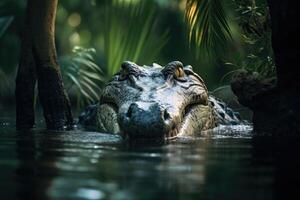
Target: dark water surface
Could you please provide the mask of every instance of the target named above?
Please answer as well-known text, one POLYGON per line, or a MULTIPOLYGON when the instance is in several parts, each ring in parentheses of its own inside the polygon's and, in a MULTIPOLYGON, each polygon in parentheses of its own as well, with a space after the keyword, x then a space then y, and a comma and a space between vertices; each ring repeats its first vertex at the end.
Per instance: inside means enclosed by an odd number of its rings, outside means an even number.
POLYGON ((161 144, 134 144, 124 141, 117 136, 92 132, 73 131, 69 132, 49 132, 45 131, 23 132, 16 132, 8 119, 0 118, 0 199, 127 199, 131 200, 138 199, 239 199, 289 199, 293 195, 298 195, 299 185, 299 159, 298 150, 300 146, 299 138, 283 138, 279 139, 265 138, 252 138, 248 132, 233 133, 224 131, 214 136, 191 138, 181 138, 161 144))

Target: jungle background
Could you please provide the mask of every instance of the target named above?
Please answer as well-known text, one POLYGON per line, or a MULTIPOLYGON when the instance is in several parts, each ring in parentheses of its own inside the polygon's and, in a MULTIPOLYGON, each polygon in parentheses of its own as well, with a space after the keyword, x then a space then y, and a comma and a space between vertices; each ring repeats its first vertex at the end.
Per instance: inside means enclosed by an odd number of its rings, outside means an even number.
MULTIPOLYGON (((88 104, 97 100, 102 87, 118 70, 122 61, 127 60, 133 61, 140 65, 150 65, 154 62, 163 65, 176 59, 187 65, 192 65, 194 69, 205 81, 210 91, 222 93, 223 97, 233 98, 229 85, 231 75, 238 70, 245 69, 258 74, 256 76, 273 77, 275 70, 271 45, 271 34, 267 4, 265 0, 228 0, 224 1, 214 0, 124 0, 60 0, 58 7, 56 19, 56 46, 65 86, 72 102, 72 106, 78 111, 88 104)), ((26 1, 14 0, 1 0, 0 5, 0 109, 9 106, 14 106, 14 86, 17 68, 19 63, 21 36, 23 28, 26 5, 26 1)))

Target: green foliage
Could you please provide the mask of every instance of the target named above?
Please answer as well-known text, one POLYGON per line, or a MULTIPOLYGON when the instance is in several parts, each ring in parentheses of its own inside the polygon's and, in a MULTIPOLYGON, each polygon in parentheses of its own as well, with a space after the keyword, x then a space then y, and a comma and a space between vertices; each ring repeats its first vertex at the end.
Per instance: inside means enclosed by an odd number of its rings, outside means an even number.
POLYGON ((224 50, 226 43, 231 37, 231 33, 227 19, 224 6, 221 0, 187 0, 186 7, 185 16, 188 26, 189 38, 189 42, 196 47, 196 56, 212 56, 218 54, 220 50, 224 50))
POLYGON ((247 71, 259 73, 262 76, 267 78, 270 77, 275 76, 275 65, 273 57, 273 52, 271 42, 271 32, 269 15, 268 10, 266 3, 258 3, 253 0, 233 0, 236 6, 237 20, 242 30, 241 34, 245 52, 245 56, 241 55, 234 58, 232 62, 229 62, 226 64, 234 66, 239 69, 246 69, 247 71))
POLYGON ((102 70, 100 68, 94 61, 93 54, 95 54, 95 50, 91 48, 87 49, 77 46, 73 48, 71 55, 65 56, 60 58, 60 63, 64 80, 66 84, 67 91, 71 92, 75 92, 77 96, 77 107, 83 107, 86 103, 90 103, 98 100, 100 92, 100 86, 104 81, 102 70))
POLYGON ((149 64, 156 60, 156 58, 162 48, 168 42, 168 31, 164 31, 162 35, 158 35, 156 28, 157 23, 156 14, 157 9, 153 5, 148 3, 145 1, 127 1, 113 0, 109 6, 106 6, 104 18, 103 34, 104 50, 104 57, 106 60, 106 69, 107 73, 110 77, 118 71, 122 62, 126 60, 144 64, 149 64))
MULTIPOLYGON (((86 51, 81 48, 75 48, 72 54, 61 58, 63 77, 72 98, 74 94, 81 98, 76 98, 78 106, 96 100, 104 80, 103 75, 108 79, 119 69, 121 62, 128 60, 147 65, 157 62, 163 64, 171 60, 180 60, 186 64, 191 64, 196 72, 204 78, 210 89, 215 88, 219 83, 220 78, 230 70, 246 69, 250 71, 257 72, 265 76, 273 76, 275 70, 270 38, 271 33, 267 17, 268 12, 265 0, 231 0, 227 1, 217 0, 113 0, 94 0, 86 1, 75 0, 71 1, 59 1, 56 24, 56 35, 57 49, 60 54, 66 55, 76 45, 96 48, 97 56, 92 50, 86 51), (75 26, 71 21, 73 14, 80 17, 79 23, 75 26), (185 4, 185 20, 181 20, 184 9, 185 4), (100 65, 105 73, 100 73, 100 65), (188 38, 186 34, 186 26, 188 30, 188 38), (88 53, 91 57, 82 55, 88 53), (224 67, 224 63, 231 67, 224 67)), ((14 0, 1 0, 0 5, 0 16, 15 16, 14 25, 3 35, 3 31, 9 24, 11 19, 0 18, 0 31, 1 35, 0 62, 0 79, 3 89, 4 78, 12 80, 18 61, 20 46, 19 34, 22 30, 26 1, 14 0)))
POLYGON ((224 64, 231 66, 239 70, 242 69, 246 70, 250 72, 255 72, 260 74, 261 76, 266 78, 275 76, 275 64, 272 56, 267 55, 263 55, 266 54, 262 51, 265 49, 260 49, 260 51, 256 52, 256 54, 249 53, 246 57, 242 57, 235 58, 233 62, 228 62, 224 64))
POLYGON ((215 55, 220 54, 220 50, 224 50, 226 43, 231 36, 231 31, 229 28, 229 23, 225 13, 226 8, 233 9, 236 16, 236 20, 241 28, 241 39, 242 49, 234 55, 226 59, 227 60, 226 65, 229 65, 235 69, 245 69, 252 72, 256 72, 265 77, 270 77, 275 75, 275 67, 271 42, 271 31, 269 23, 269 16, 267 6, 265 1, 245 0, 232 0, 232 5, 227 7, 218 0, 187 0, 186 11, 186 19, 189 26, 189 41, 191 45, 195 44, 197 55, 215 55))
POLYGON ((237 21, 238 20, 239 24, 242 29, 244 34, 253 39, 259 38, 260 37, 266 32, 269 27, 268 26, 268 19, 269 15, 268 10, 266 3, 258 5, 257 4, 255 0, 232 0, 235 5, 236 17, 237 21))

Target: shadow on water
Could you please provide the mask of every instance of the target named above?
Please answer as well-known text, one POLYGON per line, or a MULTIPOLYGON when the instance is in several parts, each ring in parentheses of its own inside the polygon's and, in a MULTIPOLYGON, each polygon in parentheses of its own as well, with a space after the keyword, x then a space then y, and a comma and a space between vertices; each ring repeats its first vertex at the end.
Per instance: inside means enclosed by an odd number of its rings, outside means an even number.
POLYGON ((252 139, 253 149, 252 151, 253 155, 253 167, 259 167, 264 166, 267 168, 273 168, 272 173, 273 182, 272 187, 274 199, 300 199, 300 193, 299 189, 300 185, 300 161, 299 157, 300 149, 300 136, 298 137, 282 137, 278 138, 264 137, 255 137, 252 139))
POLYGON ((232 200, 239 199, 289 199, 293 195, 299 196, 298 192, 300 176, 299 171, 300 163, 298 154, 300 145, 299 138, 288 138, 254 137, 243 129, 240 133, 234 133, 223 128, 217 134, 204 137, 182 138, 157 144, 124 141, 119 136, 92 132, 75 131, 65 132, 53 132, 37 130, 30 132, 15 132, 13 127, 1 124, 0 131, 0 193, 1 199, 173 199, 228 199, 232 200))
POLYGON ((19 162, 19 164, 15 171, 16 185, 16 194, 17 198, 24 199, 50 199, 47 195, 47 191, 51 185, 51 181, 57 176, 59 175, 59 171, 55 166, 56 161, 58 157, 62 156, 62 153, 58 151, 53 151, 53 149, 59 149, 63 146, 59 141, 55 141, 55 143, 49 138, 50 134, 37 135, 33 132, 29 131, 27 132, 18 132, 16 140, 16 158, 19 162))

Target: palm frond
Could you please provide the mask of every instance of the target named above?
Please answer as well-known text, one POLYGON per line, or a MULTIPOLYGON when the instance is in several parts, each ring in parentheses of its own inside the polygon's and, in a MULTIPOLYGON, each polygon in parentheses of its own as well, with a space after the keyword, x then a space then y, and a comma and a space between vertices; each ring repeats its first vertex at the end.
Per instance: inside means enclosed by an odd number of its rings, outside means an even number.
POLYGON ((77 92, 77 107, 83 107, 86 103, 90 103, 98 100, 101 88, 100 89, 100 84, 106 81, 102 75, 103 73, 101 69, 94 61, 93 55, 96 51, 93 49, 87 49, 77 46, 72 49, 73 54, 60 58, 60 63, 62 71, 62 74, 67 84, 67 89, 68 91, 72 89, 77 92))
POLYGON ((185 14, 185 18, 188 24, 188 28, 189 40, 190 44, 196 47, 197 57, 199 54, 206 55, 211 55, 219 49, 224 49, 226 43, 231 37, 231 32, 228 24, 224 6, 221 0, 187 0, 185 14))
POLYGON ((156 15, 157 11, 155 7, 150 5, 149 2, 143 1, 117 1, 113 0, 111 5, 106 7, 103 32, 104 40, 104 52, 105 52, 107 75, 111 76, 119 70, 121 64, 124 60, 128 60, 139 63, 147 64, 151 64, 156 58, 162 48, 168 42, 168 30, 160 34, 156 32, 156 26, 157 22, 156 15))

